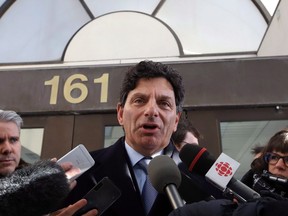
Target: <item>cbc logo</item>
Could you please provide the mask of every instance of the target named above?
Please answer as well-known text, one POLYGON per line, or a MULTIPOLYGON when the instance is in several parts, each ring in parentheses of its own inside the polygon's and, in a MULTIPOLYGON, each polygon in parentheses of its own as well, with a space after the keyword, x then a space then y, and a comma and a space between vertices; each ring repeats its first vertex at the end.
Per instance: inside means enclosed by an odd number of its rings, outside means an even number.
POLYGON ((233 171, 232 173, 232 168, 228 162, 220 162, 215 164, 217 173, 221 176, 225 176, 226 177, 232 175, 233 171))

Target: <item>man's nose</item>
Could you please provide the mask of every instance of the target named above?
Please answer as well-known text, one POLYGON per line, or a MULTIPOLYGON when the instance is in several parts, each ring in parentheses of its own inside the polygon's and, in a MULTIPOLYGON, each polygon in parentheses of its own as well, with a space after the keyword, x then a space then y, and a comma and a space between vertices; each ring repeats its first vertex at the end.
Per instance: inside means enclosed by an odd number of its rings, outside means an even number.
POLYGON ((12 152, 12 148, 11 144, 7 138, 6 140, 1 143, 1 153, 3 154, 7 154, 12 152))
POLYGON ((151 102, 150 100, 148 104, 147 102, 146 108, 145 115, 150 116, 158 116, 158 109, 157 102, 153 100, 151 100, 151 102))

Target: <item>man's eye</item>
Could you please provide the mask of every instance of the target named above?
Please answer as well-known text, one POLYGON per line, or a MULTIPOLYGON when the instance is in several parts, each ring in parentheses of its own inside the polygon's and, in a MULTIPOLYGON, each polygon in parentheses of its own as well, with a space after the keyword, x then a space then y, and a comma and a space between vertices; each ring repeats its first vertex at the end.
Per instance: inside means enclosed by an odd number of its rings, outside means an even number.
POLYGON ((17 138, 11 138, 10 141, 10 143, 14 143, 18 142, 19 139, 17 138))
POLYGON ((144 103, 144 100, 140 98, 138 98, 134 100, 134 103, 140 104, 144 103))
POLYGON ((171 107, 170 103, 166 101, 162 101, 160 102, 161 106, 166 107, 171 107))

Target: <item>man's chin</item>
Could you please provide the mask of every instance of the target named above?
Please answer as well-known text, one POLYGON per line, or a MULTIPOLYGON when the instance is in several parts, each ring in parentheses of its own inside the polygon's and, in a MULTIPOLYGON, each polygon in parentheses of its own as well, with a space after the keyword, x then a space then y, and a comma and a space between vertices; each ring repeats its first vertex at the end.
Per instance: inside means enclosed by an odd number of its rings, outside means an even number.
POLYGON ((15 167, 3 167, 5 168, 0 168, 0 173, 2 176, 6 176, 14 172, 15 171, 15 167))
POLYGON ((160 145, 158 143, 153 140, 146 140, 144 144, 144 145, 147 150, 150 149, 151 150, 156 148, 160 145))

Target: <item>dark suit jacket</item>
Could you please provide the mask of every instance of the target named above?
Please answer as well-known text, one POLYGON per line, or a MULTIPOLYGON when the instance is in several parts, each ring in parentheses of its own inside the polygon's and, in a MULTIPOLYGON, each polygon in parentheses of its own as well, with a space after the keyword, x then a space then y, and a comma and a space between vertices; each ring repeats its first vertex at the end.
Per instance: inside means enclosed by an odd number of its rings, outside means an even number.
MULTIPOLYGON (((104 177, 109 177, 121 191, 123 195, 102 215, 109 216, 143 216, 145 215, 141 200, 141 196, 131 163, 125 148, 125 139, 123 136, 113 145, 107 148, 91 152, 91 154, 95 161, 95 165, 81 176, 77 180, 77 185, 71 192, 64 205, 68 205, 77 201, 81 198, 94 186, 96 181, 99 182, 104 177)), ((193 184, 186 175, 183 175, 181 185, 179 188, 180 195, 186 200, 193 201, 197 201, 202 200, 209 196, 209 195, 205 193, 199 194, 199 188, 193 184)), ((173 210, 168 198, 165 194, 158 194, 154 204, 148 216, 166 216, 173 210)), ((176 163, 180 162, 178 152, 172 143, 170 142, 168 146, 164 150, 164 154, 170 156, 176 163)))

